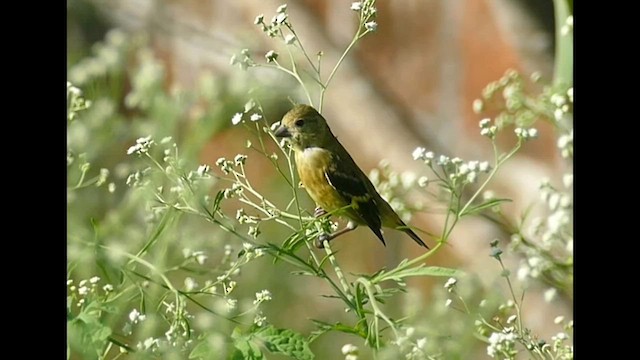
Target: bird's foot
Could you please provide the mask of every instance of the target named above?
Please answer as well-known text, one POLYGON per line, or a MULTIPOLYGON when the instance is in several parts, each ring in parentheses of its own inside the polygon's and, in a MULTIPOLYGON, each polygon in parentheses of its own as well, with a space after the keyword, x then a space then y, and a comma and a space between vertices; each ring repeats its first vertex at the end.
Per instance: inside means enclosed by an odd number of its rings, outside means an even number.
POLYGON ((314 209, 314 217, 318 218, 319 217, 326 215, 328 213, 321 207, 319 206, 314 209))
POLYGON ((316 242, 315 246, 320 249, 324 248, 324 241, 328 242, 343 234, 351 231, 355 229, 357 226, 354 222, 351 221, 350 220, 344 229, 334 232, 333 234, 321 233, 316 240, 316 242))
POLYGON ((333 236, 330 234, 325 233, 321 233, 316 240, 315 246, 319 249, 323 249, 324 247, 324 241, 326 241, 328 242, 333 239, 333 236))

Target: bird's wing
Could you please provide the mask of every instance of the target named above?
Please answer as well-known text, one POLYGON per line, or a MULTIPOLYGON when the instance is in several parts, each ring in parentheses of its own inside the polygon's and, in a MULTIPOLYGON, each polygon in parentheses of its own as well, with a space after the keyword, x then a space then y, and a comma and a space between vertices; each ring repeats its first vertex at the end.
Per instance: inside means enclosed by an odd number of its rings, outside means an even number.
POLYGON ((326 170, 325 175, 329 183, 347 203, 352 205, 352 210, 357 214, 386 246, 384 239, 380 230, 381 226, 381 217, 374 197, 369 191, 366 183, 367 179, 362 179, 363 174, 349 155, 340 155, 333 153, 334 158, 330 165, 326 170))

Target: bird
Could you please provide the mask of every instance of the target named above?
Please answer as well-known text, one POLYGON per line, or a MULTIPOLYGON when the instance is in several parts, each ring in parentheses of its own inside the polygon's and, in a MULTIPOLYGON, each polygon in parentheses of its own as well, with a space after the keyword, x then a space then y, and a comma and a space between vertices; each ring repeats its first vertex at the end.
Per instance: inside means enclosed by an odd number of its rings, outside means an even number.
POLYGON ((276 138, 288 138, 293 150, 297 170, 301 183, 317 206, 314 212, 315 217, 323 216, 329 212, 348 219, 348 223, 345 228, 330 234, 321 234, 315 246, 322 248, 325 240, 329 241, 362 225, 368 226, 381 242, 386 246, 381 228, 385 227, 403 231, 422 247, 429 248, 420 237, 403 222, 387 201, 383 199, 369 179, 332 132, 325 118, 314 107, 303 104, 297 104, 284 115, 279 126, 274 132, 276 138))

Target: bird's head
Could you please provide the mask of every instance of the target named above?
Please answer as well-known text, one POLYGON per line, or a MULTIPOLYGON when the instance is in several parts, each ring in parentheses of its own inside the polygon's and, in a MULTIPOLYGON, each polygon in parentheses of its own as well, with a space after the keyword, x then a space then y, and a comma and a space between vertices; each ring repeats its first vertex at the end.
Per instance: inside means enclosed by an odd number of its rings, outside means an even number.
POLYGON ((297 105, 284 115, 279 128, 274 133, 275 137, 289 138, 293 147, 301 150, 311 147, 323 147, 327 141, 331 139, 333 136, 325 120, 313 107, 306 105, 297 105))

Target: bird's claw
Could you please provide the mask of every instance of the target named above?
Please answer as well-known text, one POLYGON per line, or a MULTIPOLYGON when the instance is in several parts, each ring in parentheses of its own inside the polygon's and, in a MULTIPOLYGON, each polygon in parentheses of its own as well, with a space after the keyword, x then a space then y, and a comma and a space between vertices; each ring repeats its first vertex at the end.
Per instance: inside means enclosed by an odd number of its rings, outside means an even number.
POLYGON ((321 207, 319 206, 314 209, 314 217, 316 217, 317 218, 327 214, 327 212, 321 207))
POLYGON ((332 237, 329 234, 325 233, 321 233, 316 240, 316 244, 315 244, 318 249, 323 249, 324 247, 324 241, 330 241, 332 237))

